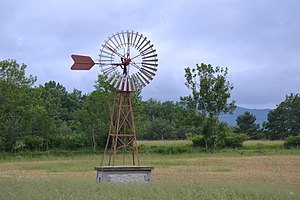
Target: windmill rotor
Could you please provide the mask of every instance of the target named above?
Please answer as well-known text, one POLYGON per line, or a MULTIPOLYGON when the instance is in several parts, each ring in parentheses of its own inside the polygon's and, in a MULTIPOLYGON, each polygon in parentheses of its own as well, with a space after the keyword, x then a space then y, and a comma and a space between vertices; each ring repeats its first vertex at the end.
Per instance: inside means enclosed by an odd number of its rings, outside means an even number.
POLYGON ((119 91, 136 91, 140 90, 148 84, 154 77, 157 70, 158 62, 156 50, 150 40, 142 34, 132 31, 122 31, 114 34, 105 41, 101 48, 98 61, 102 72, 104 76, 106 76, 109 83, 115 87, 119 91))

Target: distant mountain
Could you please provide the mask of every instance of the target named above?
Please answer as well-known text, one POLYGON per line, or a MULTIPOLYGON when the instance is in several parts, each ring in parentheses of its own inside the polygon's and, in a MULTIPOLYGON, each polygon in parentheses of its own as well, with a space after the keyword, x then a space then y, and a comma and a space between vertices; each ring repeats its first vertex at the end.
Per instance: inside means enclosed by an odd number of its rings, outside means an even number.
POLYGON ((244 114, 247 111, 251 113, 256 116, 256 123, 261 125, 262 127, 262 123, 265 121, 267 121, 267 116, 270 109, 251 109, 240 107, 239 108, 238 105, 233 114, 224 114, 219 117, 220 121, 228 122, 226 123, 230 126, 236 126, 236 120, 237 116, 244 114))

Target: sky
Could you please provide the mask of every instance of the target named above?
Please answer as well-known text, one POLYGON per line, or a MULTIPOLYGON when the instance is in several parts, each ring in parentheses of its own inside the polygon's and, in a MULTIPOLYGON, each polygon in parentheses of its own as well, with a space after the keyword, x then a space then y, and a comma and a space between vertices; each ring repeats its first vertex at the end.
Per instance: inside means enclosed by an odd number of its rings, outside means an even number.
POLYGON ((300 93, 300 1, 296 0, 172 0, 45 0, 0 0, 0 60, 12 59, 27 65, 27 75, 31 74, 38 77, 37 85, 53 80, 65 86, 70 92, 75 88, 87 93, 93 91, 95 82, 100 71, 99 66, 95 66, 89 71, 73 71, 69 69, 73 63, 70 54, 90 55, 96 61, 102 44, 114 33, 127 30, 141 33, 149 38, 157 50, 159 62, 158 71, 152 82, 143 89, 141 94, 144 100, 152 98, 162 101, 169 100, 178 101, 181 96, 186 96, 191 93, 184 84, 184 68, 189 67, 193 68, 198 64, 204 63, 229 68, 228 80, 234 85, 230 100, 235 100, 237 105, 249 108, 269 108, 273 109, 291 93, 300 93))

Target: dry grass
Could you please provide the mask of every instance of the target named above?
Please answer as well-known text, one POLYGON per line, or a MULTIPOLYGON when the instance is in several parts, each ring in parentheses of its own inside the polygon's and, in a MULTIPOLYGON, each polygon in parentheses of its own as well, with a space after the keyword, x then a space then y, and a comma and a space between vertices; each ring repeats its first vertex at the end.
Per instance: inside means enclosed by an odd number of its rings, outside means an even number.
MULTIPOLYGON (((201 180, 205 179, 209 180, 257 182, 263 182, 273 184, 300 184, 300 156, 273 156, 239 157, 228 157, 188 158, 168 158, 168 156, 160 157, 152 158, 145 162, 155 167, 153 176, 155 182, 180 180, 182 181, 201 180)), ((98 161, 93 158, 93 160, 87 160, 83 159, 71 160, 41 161, 21 162, 13 162, 0 164, 0 179, 10 178, 19 179, 44 179, 56 177, 62 177, 74 179, 95 179, 95 173, 92 167, 97 165, 98 161)))
POLYGON ((80 156, 72 158, 68 157, 64 158, 59 157, 56 159, 52 157, 49 161, 42 160, 20 161, 22 162, 10 161, 0 163, 0 199, 118 199, 234 199, 299 199, 300 194, 298 189, 300 185, 300 156, 241 156, 237 157, 228 156, 222 157, 211 155, 212 156, 198 154, 182 155, 149 155, 143 154, 141 159, 143 164, 154 166, 152 185, 142 184, 132 186, 116 185, 112 187, 109 185, 95 185, 95 178, 96 174, 92 167, 99 165, 99 156, 80 156))
POLYGON ((247 145, 259 144, 264 145, 283 145, 284 141, 285 140, 272 140, 274 141, 268 140, 247 140, 249 141, 245 141, 244 144, 247 145))
POLYGON ((300 156, 275 156, 273 157, 245 157, 211 158, 194 158, 186 160, 187 166, 158 167, 155 172, 155 176, 158 180, 171 179, 174 177, 182 179, 182 181, 187 180, 211 179, 225 181, 265 182, 271 184, 300 184, 300 156))

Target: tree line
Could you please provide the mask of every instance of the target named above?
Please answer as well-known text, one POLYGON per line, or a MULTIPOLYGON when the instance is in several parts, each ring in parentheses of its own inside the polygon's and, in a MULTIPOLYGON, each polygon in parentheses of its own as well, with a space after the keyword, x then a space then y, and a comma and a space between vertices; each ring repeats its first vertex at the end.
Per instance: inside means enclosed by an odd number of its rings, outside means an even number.
MULTIPOLYGON (((27 65, 19 64, 14 60, 2 60, 0 64, 0 151, 15 152, 21 150, 47 150, 57 148, 70 150, 89 147, 94 153, 98 147, 102 147, 105 143, 108 132, 110 117, 115 90, 104 81, 105 77, 99 75, 92 92, 85 94, 75 88, 71 93, 62 85, 54 81, 50 81, 42 85, 34 86, 37 77, 25 74, 27 65)), ((203 146, 207 150, 214 150, 219 148, 239 146, 244 139, 284 139, 289 136, 299 134, 300 124, 300 99, 299 94, 292 94, 286 97, 285 101, 279 104, 276 109, 270 111, 267 122, 263 124, 263 130, 255 123, 255 116, 248 112, 237 118, 237 127, 230 127, 225 123, 218 120, 220 114, 233 112, 235 108, 235 101, 229 102, 230 93, 234 86, 227 80, 228 69, 202 64, 192 68, 185 68, 186 85, 192 93, 188 96, 181 97, 179 102, 167 101, 162 102, 154 99, 142 100, 140 93, 134 93, 132 99, 136 130, 138 139, 145 140, 176 139, 191 139, 195 145, 203 146)))

